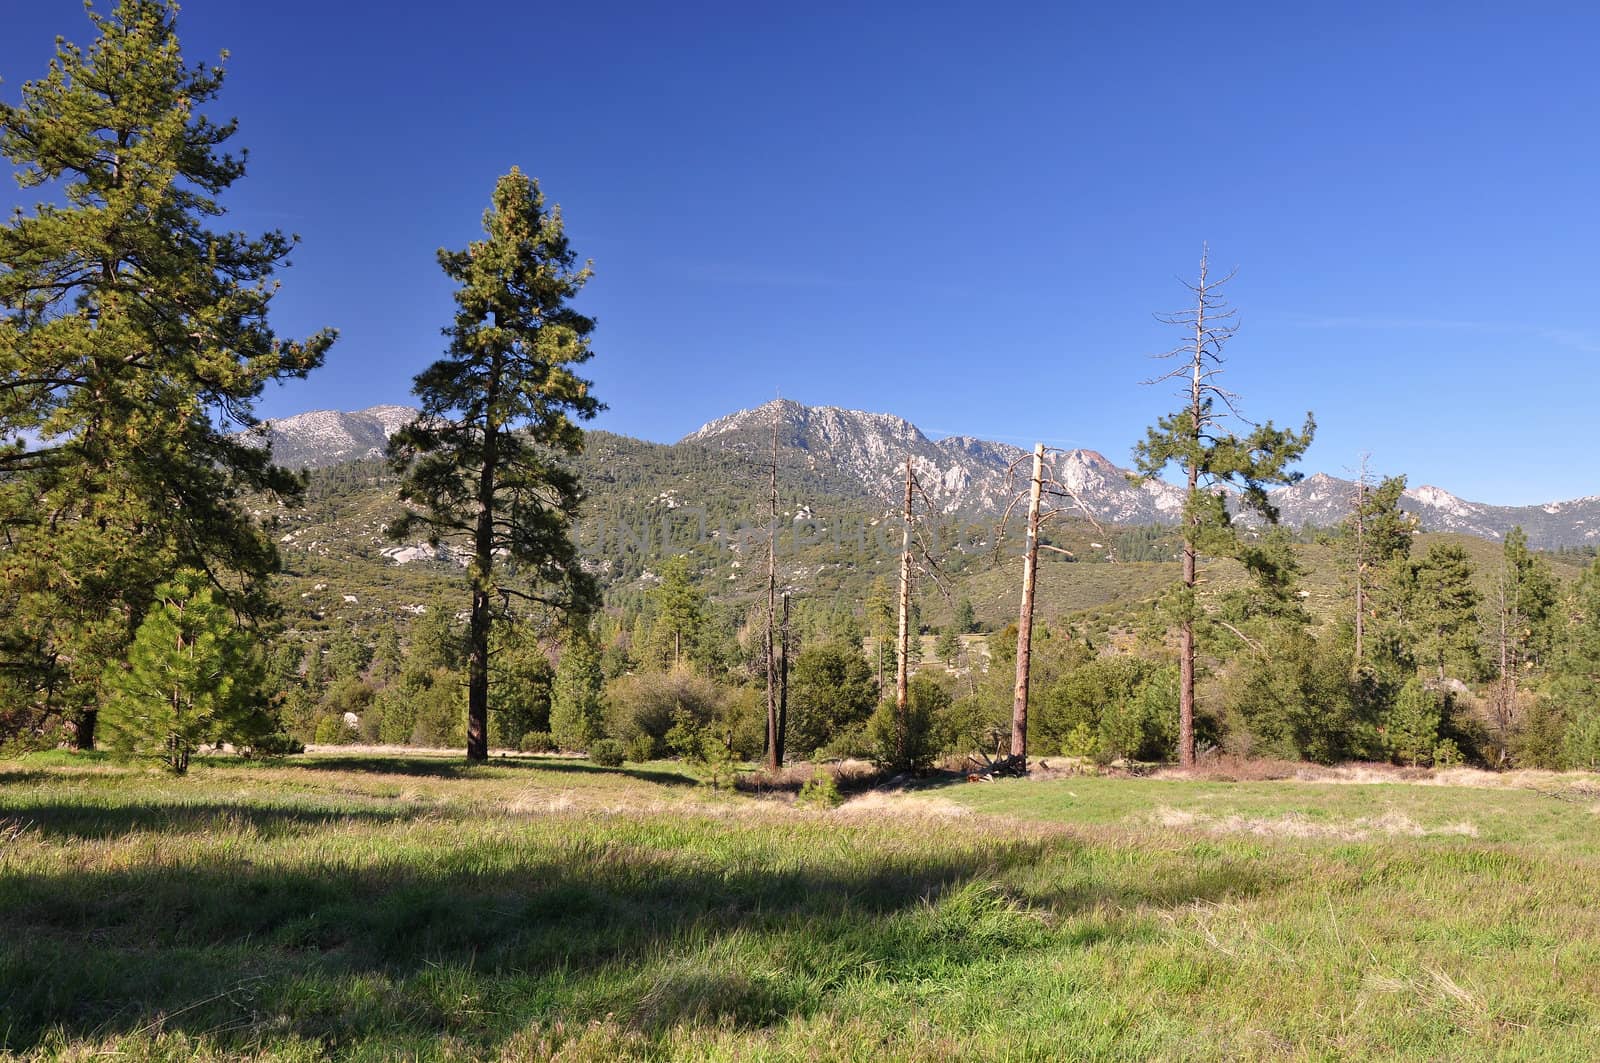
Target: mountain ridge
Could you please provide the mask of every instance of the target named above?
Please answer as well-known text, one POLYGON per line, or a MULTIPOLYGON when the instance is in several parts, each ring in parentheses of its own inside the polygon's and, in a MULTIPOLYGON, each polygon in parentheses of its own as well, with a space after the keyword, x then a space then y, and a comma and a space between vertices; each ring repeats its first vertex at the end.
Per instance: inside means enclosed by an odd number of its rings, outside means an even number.
MULTIPOLYGON (((894 510, 903 490, 904 463, 907 457, 935 509, 945 515, 997 516, 1026 484, 1028 451, 1010 444, 960 434, 933 439, 911 421, 893 414, 805 404, 779 399, 709 421, 673 444, 731 453, 754 464, 768 459, 774 425, 778 431, 781 473, 791 469, 894 510)), ((1467 501, 1442 488, 1427 484, 1407 488, 1401 507, 1417 517, 1423 530, 1464 533, 1499 540, 1514 526, 1521 526, 1535 548, 1571 547, 1600 542, 1600 494, 1519 507, 1467 501)), ((388 437, 418 414, 412 406, 382 405, 354 411, 319 410, 267 421, 248 437, 270 443, 277 462, 292 467, 318 468, 382 455, 388 437)), ((1055 477, 1078 497, 1096 520, 1117 525, 1172 524, 1183 510, 1183 489, 1163 481, 1137 481, 1099 451, 1080 448, 1054 452, 1055 477)), ((1318 471, 1270 493, 1284 523, 1297 527, 1334 525, 1349 511, 1355 483, 1318 471)))

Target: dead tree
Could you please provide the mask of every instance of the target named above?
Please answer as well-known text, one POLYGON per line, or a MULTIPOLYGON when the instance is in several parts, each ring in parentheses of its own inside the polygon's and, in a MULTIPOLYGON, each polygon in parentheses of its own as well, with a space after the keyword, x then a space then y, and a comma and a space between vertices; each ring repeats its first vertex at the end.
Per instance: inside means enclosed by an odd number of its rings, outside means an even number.
POLYGON ((1022 591, 1018 623, 1018 638, 1015 657, 1015 673, 1010 754, 1026 767, 1026 739, 1031 656, 1032 628, 1038 557, 1040 513, 1045 447, 1039 442, 1034 449, 1030 481, 1022 591))
MULTIPOLYGON (((1076 512, 1090 521, 1099 530, 1101 526, 1082 499, 1055 475, 1051 459, 1068 452, 1048 448, 1041 442, 1036 445, 1031 456, 1032 467, 1027 489, 1013 497, 1001 519, 996 535, 996 558, 1001 553, 1004 535, 1013 507, 1025 497, 1028 503, 1021 599, 1019 611, 1010 749, 1010 756, 1004 764, 993 766, 999 771, 1013 770, 1023 772, 1027 771, 1027 733, 1033 620, 1039 551, 1042 547, 1072 558, 1070 551, 1041 542, 1040 531, 1042 526, 1068 512, 1076 512)), ((1019 459, 1007 471, 1014 478, 1023 459, 1019 459)))
POLYGON ((899 580, 899 601, 897 631, 896 717, 897 766, 910 766, 909 745, 910 612, 914 577, 919 572, 928 575, 948 598, 948 591, 939 579, 940 563, 930 546, 920 535, 916 509, 917 498, 931 512, 936 508, 915 475, 912 458, 909 453, 905 460, 905 480, 902 516, 902 537, 899 580))
POLYGON ((909 635, 912 568, 912 535, 915 480, 911 457, 908 453, 905 462, 905 484, 899 586, 897 641, 896 708, 900 761, 905 760, 909 713, 909 635))
POLYGON ((790 603, 790 593, 786 590, 782 596, 783 611, 780 632, 779 684, 778 707, 778 724, 776 734, 779 766, 783 763, 785 755, 787 716, 787 695, 789 664, 790 630, 789 625, 790 603))
POLYGON ((777 578, 776 565, 776 546, 778 522, 777 456, 778 440, 778 416, 779 410, 775 409, 772 426, 769 495, 770 502, 767 568, 767 604, 765 622, 764 653, 766 677, 767 743, 767 769, 774 772, 781 768, 783 759, 783 738, 780 728, 777 692, 777 675, 774 646, 774 628, 777 578))

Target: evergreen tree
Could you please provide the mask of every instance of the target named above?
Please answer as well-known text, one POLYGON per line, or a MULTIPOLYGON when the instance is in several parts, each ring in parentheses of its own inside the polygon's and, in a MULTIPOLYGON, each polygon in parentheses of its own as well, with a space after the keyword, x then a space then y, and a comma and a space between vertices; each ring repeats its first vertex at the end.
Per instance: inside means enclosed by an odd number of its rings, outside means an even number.
POLYGON ((977 632, 978 626, 973 605, 970 599, 963 597, 958 602, 955 608, 953 623, 953 631, 958 634, 971 634, 977 632))
POLYGON ((1552 666, 1532 717, 1517 738, 1517 757, 1522 764, 1547 767, 1586 766, 1600 759, 1600 558, 1585 570, 1561 603, 1555 636, 1552 666))
POLYGON ((115 663, 107 667, 104 685, 110 695, 101 710, 104 725, 117 748, 160 755, 171 771, 185 774, 192 754, 203 745, 229 742, 242 746, 254 743, 273 730, 263 690, 264 665, 256 644, 248 634, 238 629, 229 610, 218 601, 203 573, 187 570, 157 590, 155 601, 129 648, 127 667, 115 663))
POLYGON ((207 227, 226 212, 218 197, 244 174, 244 158, 224 151, 236 124, 213 121, 202 112, 224 83, 222 66, 186 66, 175 31, 176 5, 166 0, 121 0, 109 14, 89 13, 99 37, 87 51, 63 40, 45 77, 23 84, 19 105, 0 104, 0 151, 15 164, 20 185, 46 193, 43 201, 0 226, 0 441, 0 556, 7 592, 0 601, 0 671, 19 681, 22 697, 76 718, 78 745, 93 745, 98 680, 105 661, 121 658, 161 584, 180 566, 201 567, 226 580, 228 604, 252 616, 269 612, 263 579, 278 568, 278 554, 239 501, 242 491, 267 491, 292 499, 300 480, 271 464, 268 451, 232 438, 229 427, 254 425, 253 402, 269 381, 302 376, 320 364, 333 336, 324 331, 303 342, 279 341, 266 321, 277 271, 294 242, 277 231, 251 237, 207 227))
POLYGON ((1414 766, 1430 762, 1439 740, 1443 714, 1440 695, 1425 686, 1414 676, 1402 686, 1386 721, 1385 742, 1390 753, 1397 761, 1414 766))
POLYGON ((1186 478, 1187 493, 1182 520, 1182 577, 1171 603, 1180 635, 1180 681, 1179 760, 1185 767, 1194 764, 1196 629, 1205 616, 1196 595, 1198 558, 1201 552, 1237 557, 1242 544, 1231 521, 1222 487, 1233 486, 1242 504, 1273 523, 1278 515, 1268 496, 1268 486, 1298 482, 1301 474, 1288 471, 1310 445, 1315 425, 1309 413, 1301 431, 1276 429, 1271 422, 1253 426, 1243 437, 1230 430, 1226 422, 1236 417, 1236 397, 1219 385, 1225 344, 1236 334, 1235 312, 1220 293, 1228 277, 1218 282, 1210 277, 1207 256, 1203 251, 1198 284, 1186 285, 1194 297, 1194 307, 1162 319, 1184 330, 1186 340, 1163 357, 1179 359, 1181 364, 1152 382, 1183 379, 1183 407, 1159 420, 1134 450, 1138 471, 1150 479, 1174 463, 1186 478))
POLYGON ((588 630, 574 628, 570 633, 557 666, 551 694, 550 729, 556 743, 563 749, 585 750, 604 734, 604 714, 601 694, 603 683, 598 651, 588 630))
POLYGON ((875 645, 876 678, 880 697, 884 694, 886 661, 893 663, 893 641, 896 636, 897 617, 895 602, 885 577, 877 576, 873 581, 865 602, 866 624, 869 635, 873 638, 875 645))
POLYGON ((859 727, 872 714, 878 695, 871 666, 858 650, 844 644, 832 644, 804 649, 796 658, 790 676, 787 742, 796 755, 807 758, 854 727, 859 727))
POLYGON ((517 748, 526 733, 549 731, 554 669, 529 624, 510 624, 499 627, 492 654, 494 700, 491 722, 496 740, 503 746, 517 748))
POLYGON ((1492 593, 1490 623, 1498 673, 1492 700, 1503 755, 1508 743, 1509 733, 1520 721, 1519 690, 1527 673, 1547 662, 1554 644, 1558 597, 1556 582, 1547 563, 1528 549, 1526 536, 1520 526, 1512 528, 1504 540, 1501 571, 1492 593))
POLYGON ((1416 520, 1398 508, 1407 483, 1404 476, 1386 477, 1373 486, 1368 479, 1363 465, 1350 514, 1340 526, 1338 545, 1352 602, 1353 657, 1356 668, 1364 665, 1369 652, 1367 634, 1375 615, 1375 602, 1382 600, 1383 580, 1393 574, 1397 562, 1409 556, 1416 520))
POLYGON ((705 597, 694 585, 690 560, 685 554, 668 558, 662 567, 660 584, 650 593, 655 610, 655 621, 652 632, 653 656, 657 662, 669 663, 674 667, 698 656, 706 608, 705 597))
POLYGON ((433 542, 450 535, 469 538, 472 547, 468 666, 467 758, 479 762, 487 757, 490 629, 497 600, 521 599, 568 611, 588 611, 596 593, 571 537, 581 493, 576 476, 559 461, 581 450, 583 435, 575 420, 591 419, 602 407, 572 368, 588 360, 593 321, 568 305, 591 275, 587 264, 579 268, 566 236, 559 208, 547 208, 538 184, 515 168, 496 183, 492 204, 483 219, 485 238, 460 251, 440 250, 439 264, 458 287, 448 355, 416 376, 414 388, 422 403, 422 417, 392 437, 389 455, 404 477, 399 497, 412 508, 389 530, 396 539, 425 528, 433 542))
POLYGON ((1458 545, 1437 543, 1430 547, 1423 559, 1411 567, 1409 582, 1411 629, 1418 664, 1437 670, 1437 679, 1444 680, 1449 667, 1456 666, 1471 679, 1482 670, 1476 611, 1480 596, 1474 585, 1471 561, 1464 548, 1458 545))

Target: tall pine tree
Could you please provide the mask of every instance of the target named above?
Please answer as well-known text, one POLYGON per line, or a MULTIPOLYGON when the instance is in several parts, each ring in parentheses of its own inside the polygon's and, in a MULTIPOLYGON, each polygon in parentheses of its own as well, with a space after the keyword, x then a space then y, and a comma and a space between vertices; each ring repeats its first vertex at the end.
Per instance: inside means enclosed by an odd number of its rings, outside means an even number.
POLYGON ((581 494, 578 479, 559 459, 580 451, 584 436, 576 421, 592 418, 602 407, 572 368, 588 360, 594 321, 569 306, 591 274, 570 248, 558 206, 547 209, 538 183, 514 168, 497 182, 491 206, 482 219, 485 237, 461 251, 440 250, 439 264, 458 286, 448 354, 415 377, 414 390, 422 401, 422 416, 391 438, 390 457, 404 476, 399 495, 409 508, 389 531, 398 539, 423 528, 432 542, 455 536, 471 543, 467 751, 470 762, 487 758, 490 630, 496 609, 514 599, 581 613, 593 605, 594 583, 582 568, 571 531, 581 494))
MULTIPOLYGON (((1174 598, 1175 616, 1180 635, 1180 687, 1179 760, 1185 767, 1194 764, 1196 628, 1206 618, 1196 596, 1198 556, 1203 552, 1265 561, 1269 557, 1247 558, 1228 512, 1224 486, 1236 490, 1240 503, 1273 523, 1278 516, 1267 495, 1268 486, 1299 481, 1301 474, 1289 470, 1310 444, 1315 424, 1309 413, 1300 432, 1245 422, 1249 432, 1241 436, 1229 428, 1229 421, 1243 421, 1236 408, 1237 397, 1220 385, 1224 348, 1237 332, 1236 314, 1220 290, 1231 276, 1217 280, 1210 277, 1207 253, 1203 248, 1198 283, 1185 285, 1193 298, 1192 307, 1160 319, 1184 331, 1184 341, 1160 357, 1178 360, 1178 365, 1148 383, 1182 379, 1182 407, 1159 420, 1134 450, 1141 475, 1152 478, 1174 464, 1185 478, 1187 492, 1182 521, 1182 576, 1174 598)), ((1271 572, 1261 571, 1268 584, 1279 582, 1271 572)))
POLYGON ((24 84, 18 105, 0 104, 0 146, 23 188, 40 190, 42 201, 0 226, 0 547, 0 667, 14 696, 36 706, 35 718, 76 717, 78 745, 92 746, 98 688, 104 662, 123 655, 160 582, 182 565, 205 570, 237 610, 259 614, 267 608, 261 581, 279 565, 275 549, 239 502, 246 490, 296 495, 299 479, 272 465, 267 450, 234 439, 228 429, 255 424, 252 405, 268 381, 302 376, 320 364, 334 334, 324 331, 303 342, 280 341, 267 323, 267 311, 293 240, 278 231, 255 236, 210 227, 226 213, 219 196, 245 173, 244 157, 225 152, 236 123, 213 121, 202 112, 224 83, 222 66, 186 66, 175 31, 176 5, 166 0, 123 0, 108 14, 89 13, 99 37, 87 51, 62 41, 45 77, 24 84))

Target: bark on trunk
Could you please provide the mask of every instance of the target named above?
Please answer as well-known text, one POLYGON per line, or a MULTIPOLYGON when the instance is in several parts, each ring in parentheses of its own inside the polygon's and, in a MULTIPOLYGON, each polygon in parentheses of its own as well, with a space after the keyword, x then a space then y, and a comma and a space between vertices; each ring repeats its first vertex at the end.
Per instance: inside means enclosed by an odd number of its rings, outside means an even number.
POLYGON ((482 762, 488 758, 488 731, 489 639, 491 622, 490 591, 493 560, 493 525, 498 434, 494 414, 501 372, 501 362, 497 357, 492 364, 486 397, 483 458, 478 487, 478 511, 474 539, 474 571, 469 633, 467 740, 466 756, 469 762, 482 762))
POLYGON ((911 458, 908 454, 905 464, 905 484, 897 634, 896 716, 897 725, 898 757, 901 767, 906 765, 909 715, 908 708, 911 565, 911 530, 913 515, 913 493, 914 485, 911 458))
POLYGON ((1031 655, 1031 633, 1037 572, 1039 526, 1043 473, 1044 445, 1040 443, 1035 446, 1030 487, 1021 603, 1019 612, 1010 754, 1018 759, 1025 771, 1027 752, 1027 724, 1031 655))

